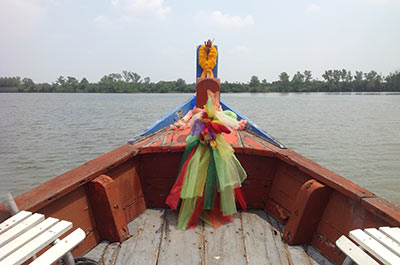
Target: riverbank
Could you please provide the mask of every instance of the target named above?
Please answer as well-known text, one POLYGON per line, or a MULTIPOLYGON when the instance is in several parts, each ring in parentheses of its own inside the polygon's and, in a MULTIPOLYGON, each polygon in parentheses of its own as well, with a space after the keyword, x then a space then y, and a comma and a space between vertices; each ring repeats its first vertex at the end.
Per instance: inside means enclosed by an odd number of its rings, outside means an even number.
MULTIPOLYGON (((322 76, 321 81, 312 77, 311 71, 298 72, 291 77, 286 72, 282 72, 277 81, 269 82, 265 79, 260 80, 257 76, 252 76, 247 83, 222 81, 221 86, 221 92, 226 93, 233 93, 242 92, 246 93, 287 92, 377 92, 400 91, 400 72, 397 71, 386 76, 379 74, 375 71, 364 73, 360 71, 356 71, 354 75, 349 71, 344 69, 340 70, 327 70, 322 76)), ((31 78, 9 77, 0 77, 0 91, 17 92, 44 92, 83 93, 191 93, 195 92, 195 83, 188 83, 180 77, 175 81, 167 81, 151 82, 149 77, 142 78, 139 74, 123 70, 122 74, 116 73, 103 76, 98 83, 91 83, 85 77, 80 80, 70 76, 66 77, 60 76, 52 83, 35 83, 31 78)))

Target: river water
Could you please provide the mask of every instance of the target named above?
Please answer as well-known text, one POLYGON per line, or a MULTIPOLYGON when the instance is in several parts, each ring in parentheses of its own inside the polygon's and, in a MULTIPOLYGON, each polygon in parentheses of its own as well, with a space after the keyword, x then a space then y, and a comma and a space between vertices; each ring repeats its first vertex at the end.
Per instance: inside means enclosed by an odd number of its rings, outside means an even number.
MULTIPOLYGON (((10 191, 16 196, 29 189, 123 144, 156 121, 179 104, 192 97, 188 94, 11 94, 0 94, 0 195, 10 191)), ((229 104, 288 147, 381 196, 400 205, 400 93, 373 93, 366 94, 346 93, 334 94, 330 93, 292 94, 222 94, 223 99, 229 104)))

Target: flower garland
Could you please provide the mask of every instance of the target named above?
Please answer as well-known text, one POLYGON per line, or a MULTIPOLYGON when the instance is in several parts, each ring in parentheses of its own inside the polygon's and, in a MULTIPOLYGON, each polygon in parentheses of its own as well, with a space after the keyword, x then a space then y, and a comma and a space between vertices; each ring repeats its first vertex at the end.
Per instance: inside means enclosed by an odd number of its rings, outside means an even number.
POLYGON ((208 73, 210 78, 213 78, 214 76, 212 72, 212 71, 216 64, 217 56, 218 52, 214 45, 212 45, 208 54, 207 53, 206 49, 206 45, 202 45, 199 49, 199 53, 198 58, 199 64, 203 70, 201 77, 206 77, 208 73))

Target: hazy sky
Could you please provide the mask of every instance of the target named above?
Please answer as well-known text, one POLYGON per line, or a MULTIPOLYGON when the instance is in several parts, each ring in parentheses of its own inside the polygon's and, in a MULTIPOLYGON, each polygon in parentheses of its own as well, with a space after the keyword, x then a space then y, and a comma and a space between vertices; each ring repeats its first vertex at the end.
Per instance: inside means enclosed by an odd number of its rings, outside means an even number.
POLYGON ((87 77, 91 82, 96 82, 105 74, 121 72, 125 70, 136 72, 143 77, 149 76, 152 81, 184 79, 188 82, 195 82, 195 46, 210 38, 219 46, 219 76, 221 80, 247 82, 253 74, 269 81, 277 80, 279 73, 285 71, 291 76, 297 71, 311 70, 314 77, 321 79, 323 71, 329 69, 340 69, 368 71, 373 70, 384 75, 400 69, 400 0, 336 0, 332 1, 274 0, 251 0, 243 1, 224 0, 204 1, 172 0, 0 0, 0 77, 9 76, 31 77, 35 82, 53 82, 59 76, 87 77))

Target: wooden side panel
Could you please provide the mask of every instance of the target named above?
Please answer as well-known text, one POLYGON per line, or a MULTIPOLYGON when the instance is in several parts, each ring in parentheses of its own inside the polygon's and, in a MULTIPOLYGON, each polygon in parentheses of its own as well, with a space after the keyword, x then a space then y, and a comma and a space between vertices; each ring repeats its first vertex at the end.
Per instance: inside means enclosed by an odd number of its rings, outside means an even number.
POLYGON ((378 227, 387 225, 387 222, 365 209, 360 203, 334 190, 331 195, 316 232, 313 237, 312 244, 315 247, 335 263, 339 263, 343 262, 344 256, 337 248, 335 245, 336 240, 342 235, 348 235, 349 231, 359 228, 363 228, 378 227))
POLYGON ((247 174, 247 178, 242 185, 244 194, 247 202, 248 209, 263 209, 268 198, 268 195, 276 168, 276 159, 264 156, 250 155, 238 153, 236 155, 241 164, 245 170, 247 174))
MULTIPOLYGON (((143 185, 143 190, 147 207, 152 208, 162 208, 166 207, 165 200, 176 179, 176 177, 182 157, 182 152, 173 152, 169 153, 162 153, 144 154, 140 155, 140 164, 139 173, 141 181, 143 185)), ((271 157, 252 155, 237 153, 236 155, 247 173, 247 179, 243 184, 244 193, 250 209, 262 209, 265 205, 276 168, 276 159, 271 157)))
POLYGON ((255 155, 240 154, 236 154, 238 159, 245 170, 249 179, 256 179, 273 180, 275 172, 277 168, 277 164, 278 160, 274 158, 267 157, 255 155))
POLYGON ((87 198, 84 187, 79 187, 79 188, 56 200, 50 204, 43 208, 38 210, 38 212, 43 214, 47 217, 54 217, 60 219, 69 221, 73 223, 73 229, 68 232, 70 232, 79 227, 85 231, 86 235, 85 239, 73 252, 74 256, 79 256, 96 245, 100 238, 94 218, 92 209, 87 198))
POLYGON ((113 178, 115 187, 118 191, 119 199, 120 203, 125 215, 127 222, 129 222, 135 218, 146 210, 146 206, 144 200, 144 196, 140 179, 139 175, 137 171, 137 160, 131 160, 126 163, 114 169, 109 171, 108 175, 113 178))
POLYGON ((264 209, 266 212, 278 220, 282 223, 286 223, 288 219, 290 216, 290 212, 286 209, 282 207, 282 206, 271 199, 269 198, 266 203, 264 209))
MULTIPOLYGON (((165 153, 147 154, 140 155, 140 162, 139 173, 147 207, 152 208, 162 208, 166 207, 165 200, 176 179, 176 177, 182 157, 182 153, 178 152, 165 153)), ((248 175, 247 179, 243 184, 243 190, 250 209, 262 209, 265 205, 276 168, 276 159, 271 157, 252 155, 237 153, 238 158, 248 175)))
POLYGON ((179 168, 179 164, 181 160, 183 153, 154 153, 156 154, 141 155, 140 160, 140 168, 139 175, 145 180, 153 178, 175 178, 179 168))
POLYGON ((271 180, 250 179, 250 178, 246 180, 242 183, 242 188, 247 205, 247 209, 263 209, 267 201, 270 188, 271 184, 271 180))
POLYGON ((374 198, 363 198, 361 202, 361 205, 375 215, 380 217, 381 219, 386 221, 390 226, 399 227, 400 225, 400 207, 382 198, 376 197, 372 197, 374 198))
POLYGON ((125 213, 126 218, 127 222, 131 221, 137 217, 145 211, 146 211, 147 207, 145 201, 144 196, 142 197, 140 197, 134 201, 130 204, 124 206, 123 209, 123 210, 125 213))
POLYGON ((293 213, 290 217, 288 222, 285 227, 284 236, 285 241, 291 244, 309 244, 318 225, 330 194, 330 189, 326 186, 312 179, 303 184, 303 185, 297 194, 293 213))
POLYGON ((145 197, 146 206, 149 208, 167 208, 167 205, 165 203, 166 198, 168 195, 172 187, 175 182, 175 178, 153 178, 146 183, 145 190, 146 188, 145 195, 144 199, 145 197))
POLYGON ((118 190, 114 184, 113 179, 106 175, 101 175, 88 184, 87 194, 93 210, 98 230, 102 238, 111 242, 121 242, 125 240, 129 237, 129 232, 127 226, 127 222, 119 198, 118 190))
POLYGON ((269 199, 266 206, 266 210, 275 217, 282 221, 284 221, 288 218, 288 214, 292 213, 293 211, 297 193, 305 182, 311 178, 295 167, 282 162, 278 162, 276 172, 272 183, 271 190, 269 195, 269 199))
POLYGON ((382 226, 386 225, 386 223, 378 217, 374 215, 362 207, 360 203, 349 198, 340 193, 335 191, 331 196, 325 211, 322 217, 322 221, 330 224, 333 228, 337 230, 343 234, 348 234, 349 231, 355 229, 362 227, 365 228, 369 227, 382 226), (340 213, 340 216, 337 214, 340 213))
POLYGON ((163 153, 142 155, 140 159, 141 164, 140 165, 139 175, 143 184, 143 191, 146 204, 148 208, 166 208, 165 201, 175 181, 181 159, 183 154, 179 152, 173 152, 171 153, 163 153))
POLYGON ((327 259, 334 264, 343 264, 343 262, 346 257, 346 256, 340 249, 336 247, 335 243, 333 243, 322 235, 321 235, 317 233, 313 236, 312 244, 316 249, 324 255, 327 259))

